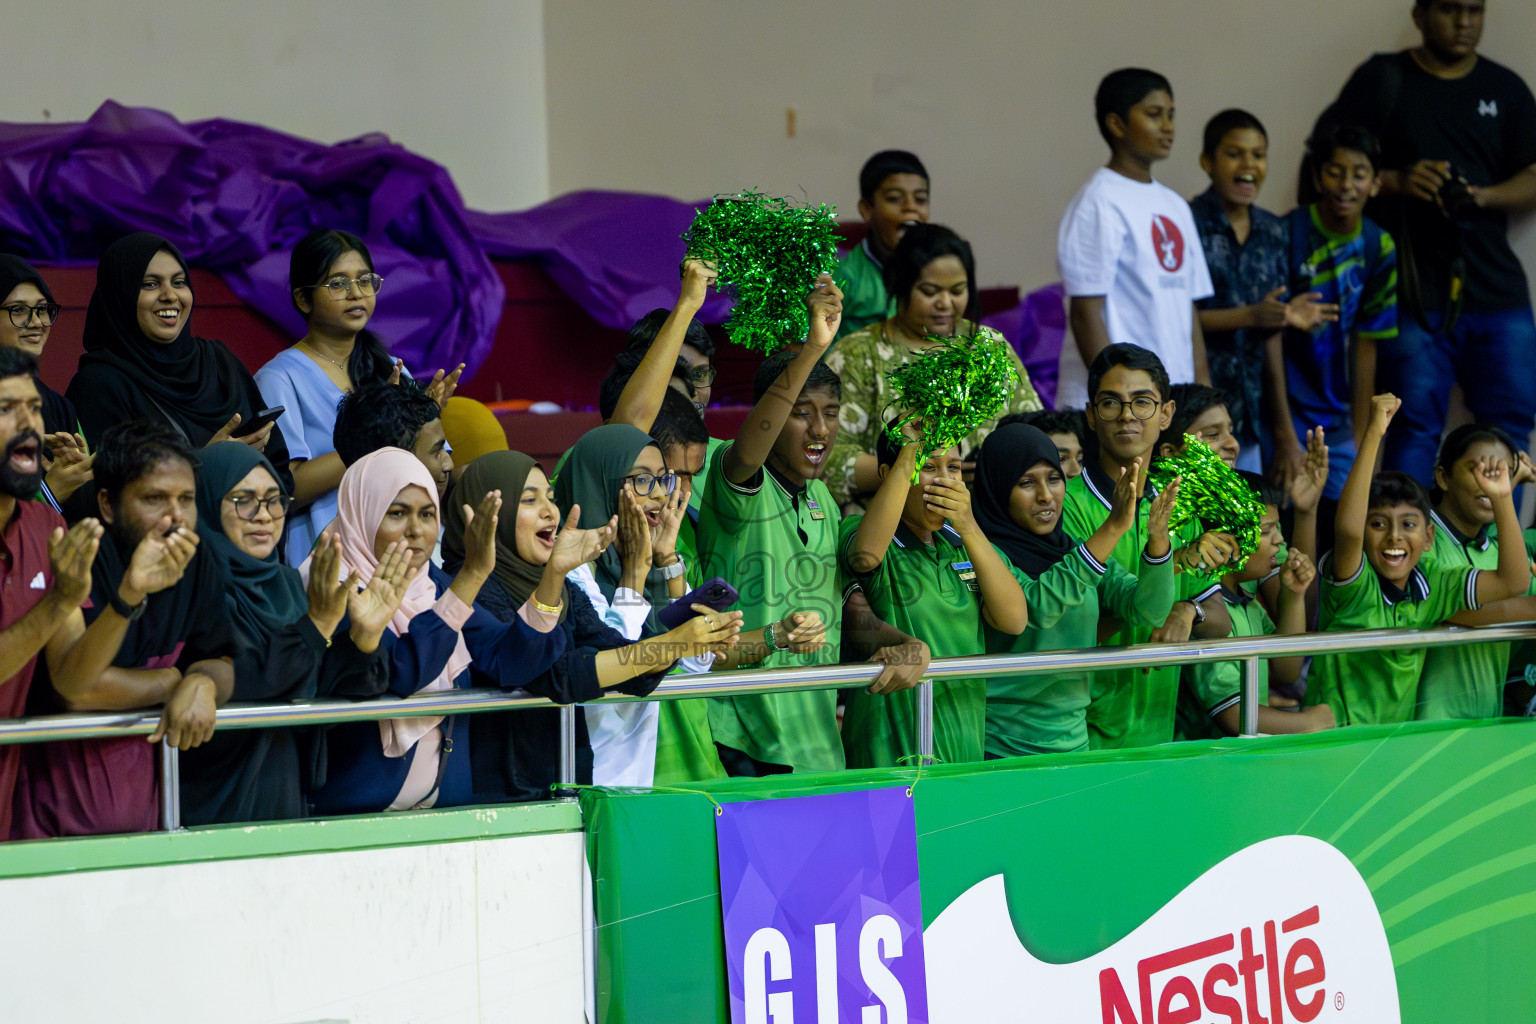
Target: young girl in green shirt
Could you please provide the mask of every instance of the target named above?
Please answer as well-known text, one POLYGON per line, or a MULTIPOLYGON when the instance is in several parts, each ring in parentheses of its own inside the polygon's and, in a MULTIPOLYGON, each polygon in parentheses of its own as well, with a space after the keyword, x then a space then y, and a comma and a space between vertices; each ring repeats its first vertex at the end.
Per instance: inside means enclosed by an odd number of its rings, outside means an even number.
MULTIPOLYGON (((1431 521, 1434 527, 1431 543, 1423 555, 1424 562, 1497 570, 1500 540, 1494 527, 1494 505, 1483 489, 1479 464, 1485 459, 1504 459, 1515 473, 1514 485, 1529 481, 1529 463, 1516 441, 1498 426, 1471 423, 1453 430, 1443 439, 1436 464, 1431 521)), ((1510 664, 1511 642, 1432 648, 1426 651, 1414 716, 1418 720, 1496 718, 1503 713, 1503 690, 1510 664)), ((1528 599, 1516 598, 1497 603, 1474 617, 1463 614, 1455 621, 1480 624, 1529 618, 1533 605, 1528 599)), ((1536 594, 1534 580, 1525 595, 1536 594)))
MULTIPOLYGON (((962 461, 958 446, 932 455, 918 469, 916 442, 897 449, 882 432, 876 447, 882 481, 865 514, 844 519, 838 549, 846 574, 860 584, 875 614, 898 629, 926 642, 933 657, 960 657, 979 654, 984 650, 984 626, 1013 637, 1024 630, 1029 616, 1024 595, 1007 562, 977 525, 962 477, 962 461)), ((908 690, 887 694, 849 693, 841 736, 848 767, 892 766, 918 754, 918 691, 908 690)), ((987 681, 978 679, 940 679, 933 684, 933 752, 941 763, 956 763, 983 760, 987 681)))
MULTIPOLYGON (((1020 653, 1093 647, 1097 641, 1101 605, 1127 624, 1152 628, 1164 623, 1176 598, 1168 522, 1179 487, 1176 480, 1151 501, 1144 558, 1147 565, 1138 577, 1112 558, 1115 546, 1136 521, 1138 500, 1144 486, 1144 467, 1139 459, 1116 482, 1109 518, 1084 542, 1070 537, 1060 525, 1066 485, 1055 443, 1037 428, 1016 422, 1000 428, 983 442, 975 469, 975 515, 980 526, 1012 563, 1028 602, 1030 622, 1024 633, 1013 637, 992 629, 987 632, 988 653, 1020 653)), ((1086 714, 1090 696, 1089 672, 991 679, 987 688, 986 754, 989 758, 1088 749, 1086 714)))

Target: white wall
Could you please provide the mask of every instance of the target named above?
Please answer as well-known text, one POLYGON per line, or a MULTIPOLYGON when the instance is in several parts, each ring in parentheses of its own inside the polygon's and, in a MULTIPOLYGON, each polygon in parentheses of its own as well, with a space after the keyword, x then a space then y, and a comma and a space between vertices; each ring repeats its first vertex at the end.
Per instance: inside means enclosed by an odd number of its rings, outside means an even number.
POLYGON ((532 0, 360 0, 317 3, 310 0, 155 0, 147 4, 115 0, 20 1, 6 4, 0 25, 8 50, 0 62, 0 121, 82 121, 106 99, 164 109, 184 120, 218 117, 249 121, 316 140, 334 142, 375 131, 448 166, 470 207, 488 210, 517 209, 549 198, 541 1, 532 0))
MULTIPOLYGON (((1105 70, 1135 62, 1165 70, 1175 84, 1183 132, 1160 177, 1186 195, 1204 187, 1196 161, 1200 126, 1223 105, 1245 105, 1268 123, 1274 156, 1264 200, 1272 209, 1288 207, 1302 140, 1316 114, 1365 55, 1413 42, 1408 0, 1057 0, 843 0, 777 0, 751 5, 702 0, 438 0, 371 0, 346 5, 277 0, 250 3, 163 0, 148 6, 105 0, 10 3, 0 23, 7 38, 27 45, 0 62, 0 121, 78 120, 107 99, 160 107, 182 118, 231 117, 330 142, 377 130, 448 166, 472 208, 516 210, 579 187, 630 189, 693 199, 745 187, 833 202, 853 218, 858 165, 875 149, 896 146, 918 150, 934 175, 934 217, 973 239, 984 281, 1034 287, 1054 279, 1054 232, 1068 198, 1106 154, 1091 122, 1091 92, 1105 70), (786 107, 797 111, 797 137, 786 138, 786 107)), ((1483 51, 1536 82, 1536 3, 1491 0, 1483 51)), ((1536 271, 1536 230, 1518 229, 1520 255, 1536 271)))
POLYGON ((364 1024, 581 1021, 583 1013, 582 834, 567 833, 363 851, 173 865, 3 880, 0 889, 0 984, 6 1021, 111 1021, 115 1024, 294 1024, 319 1021, 364 1024))
MULTIPOLYGON (((1409 0, 932 0, 783 0, 748 5, 701 0, 555 0, 545 9, 551 191, 601 187, 656 192, 691 199, 747 187, 836 203, 844 216, 855 218, 857 168, 880 148, 910 148, 921 154, 933 178, 933 216, 973 240, 983 281, 1035 287, 1053 280, 1056 223, 1072 194, 1107 154, 1092 120, 1092 93, 1103 73, 1135 63, 1164 71, 1175 85, 1181 138, 1158 176, 1187 196, 1206 187, 1197 163, 1200 129, 1211 114, 1232 104, 1254 110, 1270 129, 1273 158, 1263 203, 1282 212, 1292 204, 1300 146, 1317 113, 1334 97, 1352 69, 1374 51, 1402 48, 1414 40, 1409 0), (797 110, 798 137, 786 138, 786 107, 797 110)), ((1536 83, 1536 2, 1489 0, 1484 51, 1536 83)), ((1536 233, 1525 231, 1520 248, 1528 269, 1536 273, 1536 233)))

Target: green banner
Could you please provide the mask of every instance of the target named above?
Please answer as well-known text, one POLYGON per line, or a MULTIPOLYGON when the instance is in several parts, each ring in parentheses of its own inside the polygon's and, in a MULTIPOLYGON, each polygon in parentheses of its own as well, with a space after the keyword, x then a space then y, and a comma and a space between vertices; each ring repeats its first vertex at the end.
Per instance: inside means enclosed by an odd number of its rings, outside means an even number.
POLYGON ((957 981, 938 972, 968 970, 967 991, 1020 989, 1010 1020, 1123 1024, 1213 1020, 1382 1021, 1411 1021, 1501 1022, 1536 1019, 1536 989, 1526 977, 1523 953, 1536 946, 1536 780, 1536 735, 1525 721, 1354 729, 1318 736, 1171 745, 1155 749, 1011 760, 975 765, 719 782, 683 792, 589 790, 583 796, 598 925, 598 1015, 603 1022, 729 1021, 715 839, 715 802, 784 797, 902 784, 913 785, 933 1021, 993 1019, 980 1005, 964 1017, 944 1009, 957 981), (980 933, 988 896, 1005 905, 1018 947, 988 954, 963 948, 980 933), (1030 1005, 1080 1007, 1056 1016, 1028 1011, 1030 1005), (1371 934, 1387 949, 1374 967, 1371 934))

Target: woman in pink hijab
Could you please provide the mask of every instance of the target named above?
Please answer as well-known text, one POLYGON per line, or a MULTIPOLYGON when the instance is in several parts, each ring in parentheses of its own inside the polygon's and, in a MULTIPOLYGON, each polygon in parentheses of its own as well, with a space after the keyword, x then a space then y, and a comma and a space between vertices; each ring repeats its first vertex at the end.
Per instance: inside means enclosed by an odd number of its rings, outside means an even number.
MULTIPOLYGON (((341 480, 334 531, 340 540, 344 573, 366 580, 389 551, 405 548, 417 573, 383 638, 390 670, 390 692, 403 698, 469 685, 475 673, 483 677, 478 684, 513 689, 541 675, 565 649, 565 631, 558 629, 559 605, 540 604, 540 596, 560 593, 565 572, 592 558, 611 540, 611 530, 569 530, 559 560, 551 559, 552 585, 538 588, 513 620, 506 623, 475 607, 476 596, 495 565, 495 534, 502 499, 499 490, 487 494, 477 509, 466 509, 465 560, 457 574, 451 578, 430 563, 441 520, 436 484, 420 461, 404 449, 384 448, 353 463, 341 480)), ((312 793, 318 813, 352 813, 456 805, 472 799, 468 723, 449 717, 429 716, 334 726, 328 737, 328 768, 324 785, 312 793)), ((351 643, 345 623, 336 633, 336 643, 351 643)), ((300 568, 307 581, 310 561, 300 568)))

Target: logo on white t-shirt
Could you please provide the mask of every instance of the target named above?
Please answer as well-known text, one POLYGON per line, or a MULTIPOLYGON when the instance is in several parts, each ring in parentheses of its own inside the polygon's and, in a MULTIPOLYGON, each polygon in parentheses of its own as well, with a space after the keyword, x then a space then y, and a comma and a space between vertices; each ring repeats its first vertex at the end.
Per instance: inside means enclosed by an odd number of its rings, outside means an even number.
POLYGON ((1184 260, 1184 239, 1175 221, 1164 215, 1154 213, 1152 221, 1152 238, 1159 265, 1166 271, 1172 273, 1181 270, 1184 260))

